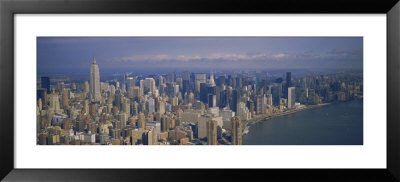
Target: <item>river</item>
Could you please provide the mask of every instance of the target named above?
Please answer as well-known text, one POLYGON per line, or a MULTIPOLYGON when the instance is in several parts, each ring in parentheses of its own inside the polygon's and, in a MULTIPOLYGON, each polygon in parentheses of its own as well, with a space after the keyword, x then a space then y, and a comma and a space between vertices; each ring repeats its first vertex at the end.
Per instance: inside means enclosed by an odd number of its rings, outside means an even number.
POLYGON ((243 136, 243 145, 363 145, 363 100, 354 100, 349 102, 336 103, 310 109, 279 117, 265 120, 257 123, 251 126, 248 134, 243 136))

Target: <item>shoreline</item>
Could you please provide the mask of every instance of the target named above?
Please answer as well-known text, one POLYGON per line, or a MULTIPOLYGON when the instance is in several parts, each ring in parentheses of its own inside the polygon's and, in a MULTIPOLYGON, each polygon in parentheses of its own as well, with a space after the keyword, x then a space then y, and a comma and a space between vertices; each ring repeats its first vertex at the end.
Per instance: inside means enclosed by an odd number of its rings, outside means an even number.
POLYGON ((251 126, 262 121, 272 119, 274 118, 288 115, 302 111, 320 107, 332 104, 333 103, 322 103, 322 104, 306 106, 302 108, 298 109, 281 112, 271 115, 267 116, 263 115, 259 116, 257 116, 247 121, 246 122, 243 128, 242 137, 250 132, 249 130, 251 126))

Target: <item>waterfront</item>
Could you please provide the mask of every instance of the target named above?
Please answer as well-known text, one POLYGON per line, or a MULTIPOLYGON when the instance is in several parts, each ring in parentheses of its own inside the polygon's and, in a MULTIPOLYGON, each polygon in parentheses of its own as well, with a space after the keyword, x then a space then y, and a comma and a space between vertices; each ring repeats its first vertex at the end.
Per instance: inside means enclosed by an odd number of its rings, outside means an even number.
POLYGON ((321 107, 317 107, 286 115, 261 121, 251 126, 248 134, 243 136, 243 144, 246 145, 363 145, 363 100, 355 100, 353 101, 332 104, 321 107))

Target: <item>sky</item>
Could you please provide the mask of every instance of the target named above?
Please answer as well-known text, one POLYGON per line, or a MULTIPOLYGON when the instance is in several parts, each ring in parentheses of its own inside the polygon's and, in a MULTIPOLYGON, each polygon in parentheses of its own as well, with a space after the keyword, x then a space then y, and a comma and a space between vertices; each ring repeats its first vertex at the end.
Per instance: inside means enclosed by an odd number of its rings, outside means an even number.
POLYGON ((144 72, 148 71, 159 72, 186 70, 192 71, 201 70, 217 71, 222 70, 252 70, 305 69, 310 71, 324 69, 352 69, 363 70, 363 37, 357 37, 37 37, 37 68, 38 74, 59 74, 88 72, 94 56, 102 72, 144 72))

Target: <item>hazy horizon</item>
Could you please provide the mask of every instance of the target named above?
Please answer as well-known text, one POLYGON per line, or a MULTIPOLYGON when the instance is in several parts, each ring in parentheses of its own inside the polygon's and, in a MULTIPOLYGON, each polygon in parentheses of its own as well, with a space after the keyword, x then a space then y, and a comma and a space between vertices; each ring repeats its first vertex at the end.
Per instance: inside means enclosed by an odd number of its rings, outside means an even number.
POLYGON ((94 56, 100 68, 100 72, 106 73, 127 72, 160 73, 175 71, 196 71, 200 72, 211 71, 282 70, 308 70, 312 71, 327 70, 363 70, 363 37, 358 37, 37 37, 37 74, 83 74, 88 71, 94 56))

